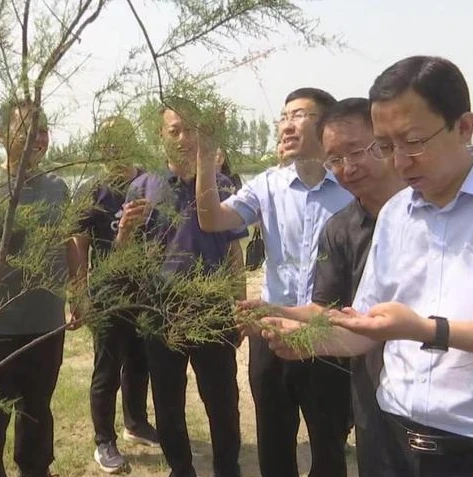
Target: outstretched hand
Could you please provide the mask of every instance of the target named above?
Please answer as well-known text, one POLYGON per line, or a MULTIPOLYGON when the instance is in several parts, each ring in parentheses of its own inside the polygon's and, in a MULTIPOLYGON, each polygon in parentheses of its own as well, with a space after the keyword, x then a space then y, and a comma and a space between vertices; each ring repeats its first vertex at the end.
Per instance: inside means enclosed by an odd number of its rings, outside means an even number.
POLYGON ((261 320, 261 336, 268 341, 269 348, 279 357, 286 360, 301 360, 311 357, 311 354, 291 347, 285 341, 283 337, 291 334, 297 331, 301 328, 308 325, 301 322, 285 318, 275 317, 266 317, 261 320))
POLYGON ((266 302, 260 299, 253 299, 247 300, 236 301, 237 320, 237 327, 242 339, 248 336, 261 334, 261 327, 259 320, 264 316, 268 314, 268 308, 271 306, 266 302))
POLYGON ((420 316, 407 306, 396 302, 387 302, 373 306, 365 316, 351 308, 344 308, 342 314, 332 315, 329 321, 333 324, 347 329, 353 332, 370 338, 378 341, 397 340, 408 339, 406 340, 425 341, 425 328, 428 320, 420 316))

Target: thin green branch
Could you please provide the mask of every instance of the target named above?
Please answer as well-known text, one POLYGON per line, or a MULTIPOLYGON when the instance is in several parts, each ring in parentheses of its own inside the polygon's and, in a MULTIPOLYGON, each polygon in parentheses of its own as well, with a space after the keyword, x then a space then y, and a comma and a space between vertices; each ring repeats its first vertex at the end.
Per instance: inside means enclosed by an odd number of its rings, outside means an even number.
POLYGON ((41 343, 50 338, 64 331, 70 326, 68 322, 59 327, 43 335, 42 335, 23 346, 16 350, 5 358, 0 361, 0 369, 1 369, 8 365, 12 361, 25 352, 41 343))
POLYGON ((155 51, 148 33, 144 24, 134 6, 132 0, 126 0, 132 12, 134 17, 138 24, 142 32, 152 57, 157 74, 159 91, 159 97, 162 103, 164 103, 163 85, 161 73, 159 65, 157 59, 158 57, 155 51))
MULTIPOLYGON (((240 9, 235 11, 229 10, 226 15, 225 15, 213 24, 212 23, 208 26, 202 30, 188 38, 185 39, 179 43, 161 52, 156 54, 156 58, 164 57, 188 45, 196 42, 205 37, 227 23, 251 11, 255 7, 250 2, 248 5, 240 9)), ((204 22, 201 26, 202 27, 206 26, 204 22)))
POLYGON ((23 11, 22 34, 22 50, 21 71, 20 82, 22 86, 23 90, 24 97, 27 101, 31 101, 31 97, 29 85, 28 66, 28 54, 29 48, 28 39, 29 17, 31 0, 25 0, 24 13, 23 11))

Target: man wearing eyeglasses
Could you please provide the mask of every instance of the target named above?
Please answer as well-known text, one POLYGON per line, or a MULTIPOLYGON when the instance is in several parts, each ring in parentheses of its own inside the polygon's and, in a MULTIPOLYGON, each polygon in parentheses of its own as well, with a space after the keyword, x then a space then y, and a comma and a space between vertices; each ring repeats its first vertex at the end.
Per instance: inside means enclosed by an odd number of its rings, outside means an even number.
MULTIPOLYGON (((336 102, 334 98, 324 91, 312 88, 302 88, 288 95, 278 125, 278 131, 284 152, 284 159, 293 158, 293 164, 284 168, 271 168, 245 184, 239 192, 220 204, 215 181, 214 161, 199 154, 197 180, 197 201, 200 226, 207 231, 224 231, 260 221, 266 251, 265 274, 262 295, 263 301, 278 305, 303 305, 311 301, 313 279, 317 260, 317 247, 319 234, 327 219, 353 199, 322 166, 323 153, 316 134, 316 123, 321 114, 336 102)), ((266 342, 260 336, 250 337, 250 383, 256 410, 259 463, 262 477, 295 477, 299 476, 296 457, 297 435, 301 409, 309 431, 312 461, 309 477, 342 477, 346 475, 344 448, 348 427, 349 395, 349 374, 330 363, 318 361, 285 362, 270 351, 266 342)))
MULTIPOLYGON (((396 477, 465 477, 473 475, 473 391, 471 376, 473 365, 473 297, 471 285, 471 272, 473 264, 473 229, 470 225, 473 211, 473 187, 472 152, 468 147, 473 129, 473 121, 467 84, 459 69, 447 60, 435 57, 419 56, 404 59, 390 67, 378 77, 370 91, 371 112, 376 140, 374 151, 381 157, 393 158, 396 171, 411 186, 394 196, 380 213, 367 263, 353 305, 343 314, 332 312, 332 323, 340 326, 329 340, 316 346, 316 351, 340 355, 365 353, 385 339, 384 363, 377 392, 377 400, 385 418, 392 441, 389 461, 379 475, 392 475, 396 477)), ((270 346, 286 358, 290 354, 272 332, 270 346)))
MULTIPOLYGON (((339 183, 355 196, 355 200, 328 220, 319 238, 318 249, 319 260, 316 268, 312 298, 314 303, 298 307, 274 307, 275 314, 296 320, 302 324, 293 323, 291 327, 301 327, 315 316, 324 312, 326 307, 340 308, 351 305, 366 262, 378 213, 387 200, 404 187, 396 172, 390 159, 380 159, 374 140, 369 101, 364 98, 348 98, 339 102, 322 115, 317 124, 317 133, 326 153, 325 168, 333 172, 339 183)), ((360 477, 379 477, 379 461, 385 458, 385 446, 381 445, 384 438, 382 417, 375 398, 376 385, 382 362, 382 343, 367 356, 353 358, 351 362, 352 380, 352 399, 356 428, 358 470, 360 477)))

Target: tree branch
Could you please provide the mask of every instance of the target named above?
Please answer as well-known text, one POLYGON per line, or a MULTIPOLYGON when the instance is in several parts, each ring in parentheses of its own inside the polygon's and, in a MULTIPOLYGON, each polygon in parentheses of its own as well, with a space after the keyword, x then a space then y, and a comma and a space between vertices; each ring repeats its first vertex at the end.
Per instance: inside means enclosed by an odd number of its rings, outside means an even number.
POLYGON ((21 73, 20 82, 23 88, 24 97, 27 101, 31 101, 31 96, 29 88, 28 65, 28 32, 29 20, 30 4, 31 0, 25 0, 25 4, 23 16, 22 29, 22 50, 21 73))
POLYGON ((152 56, 153 61, 156 69, 158 80, 159 93, 160 101, 164 104, 163 90, 163 86, 160 68, 157 59, 158 57, 155 51, 145 26, 137 12, 131 0, 126 0, 145 38, 148 47, 152 56))
MULTIPOLYGON (((249 4, 247 6, 239 10, 234 11, 230 11, 218 21, 210 25, 197 33, 177 44, 159 53, 156 53, 156 58, 159 58, 165 56, 201 39, 214 31, 225 24, 247 13, 253 9, 255 5, 249 4)), ((204 24, 201 26, 205 26, 205 22, 204 24)))
MULTIPOLYGON (((36 138, 38 128, 40 111, 40 102, 41 96, 39 95, 35 100, 34 107, 32 112, 31 125, 29 128, 25 146, 22 153, 17 171, 15 183, 9 202, 3 225, 3 231, 0 244, 0 279, 4 274, 9 245, 13 229, 15 214, 19 201, 20 193, 24 182, 28 161, 31 156, 36 138)), ((10 142, 9 134, 6 141, 10 142)), ((19 120, 23 121, 23 117, 19 120)))
POLYGON ((65 54, 80 36, 85 28, 96 20, 100 13, 106 1, 107 0, 99 0, 98 4, 94 12, 79 25, 80 21, 90 6, 93 0, 87 0, 81 7, 69 26, 63 34, 58 44, 46 61, 37 78, 35 86, 35 94, 37 93, 38 89, 42 87, 46 78, 49 74, 56 66, 65 54))
MULTIPOLYGON (((65 323, 59 327, 45 334, 38 337, 15 351, 2 360, 0 362, 0 370, 6 366, 20 355, 44 341, 53 336, 58 334, 67 329, 70 325, 69 323, 65 323)), ((78 324, 81 320, 77 320, 78 324)))

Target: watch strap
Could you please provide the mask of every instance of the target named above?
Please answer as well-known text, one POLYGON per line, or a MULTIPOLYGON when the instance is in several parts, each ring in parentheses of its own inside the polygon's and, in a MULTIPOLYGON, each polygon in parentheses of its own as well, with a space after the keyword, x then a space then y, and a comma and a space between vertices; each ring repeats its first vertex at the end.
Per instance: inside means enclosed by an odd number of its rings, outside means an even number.
POLYGON ((436 321, 436 327, 435 336, 433 341, 429 343, 423 343, 421 347, 422 350, 431 350, 448 351, 449 347, 449 323, 447 318, 432 315, 427 318, 432 319, 436 321))

